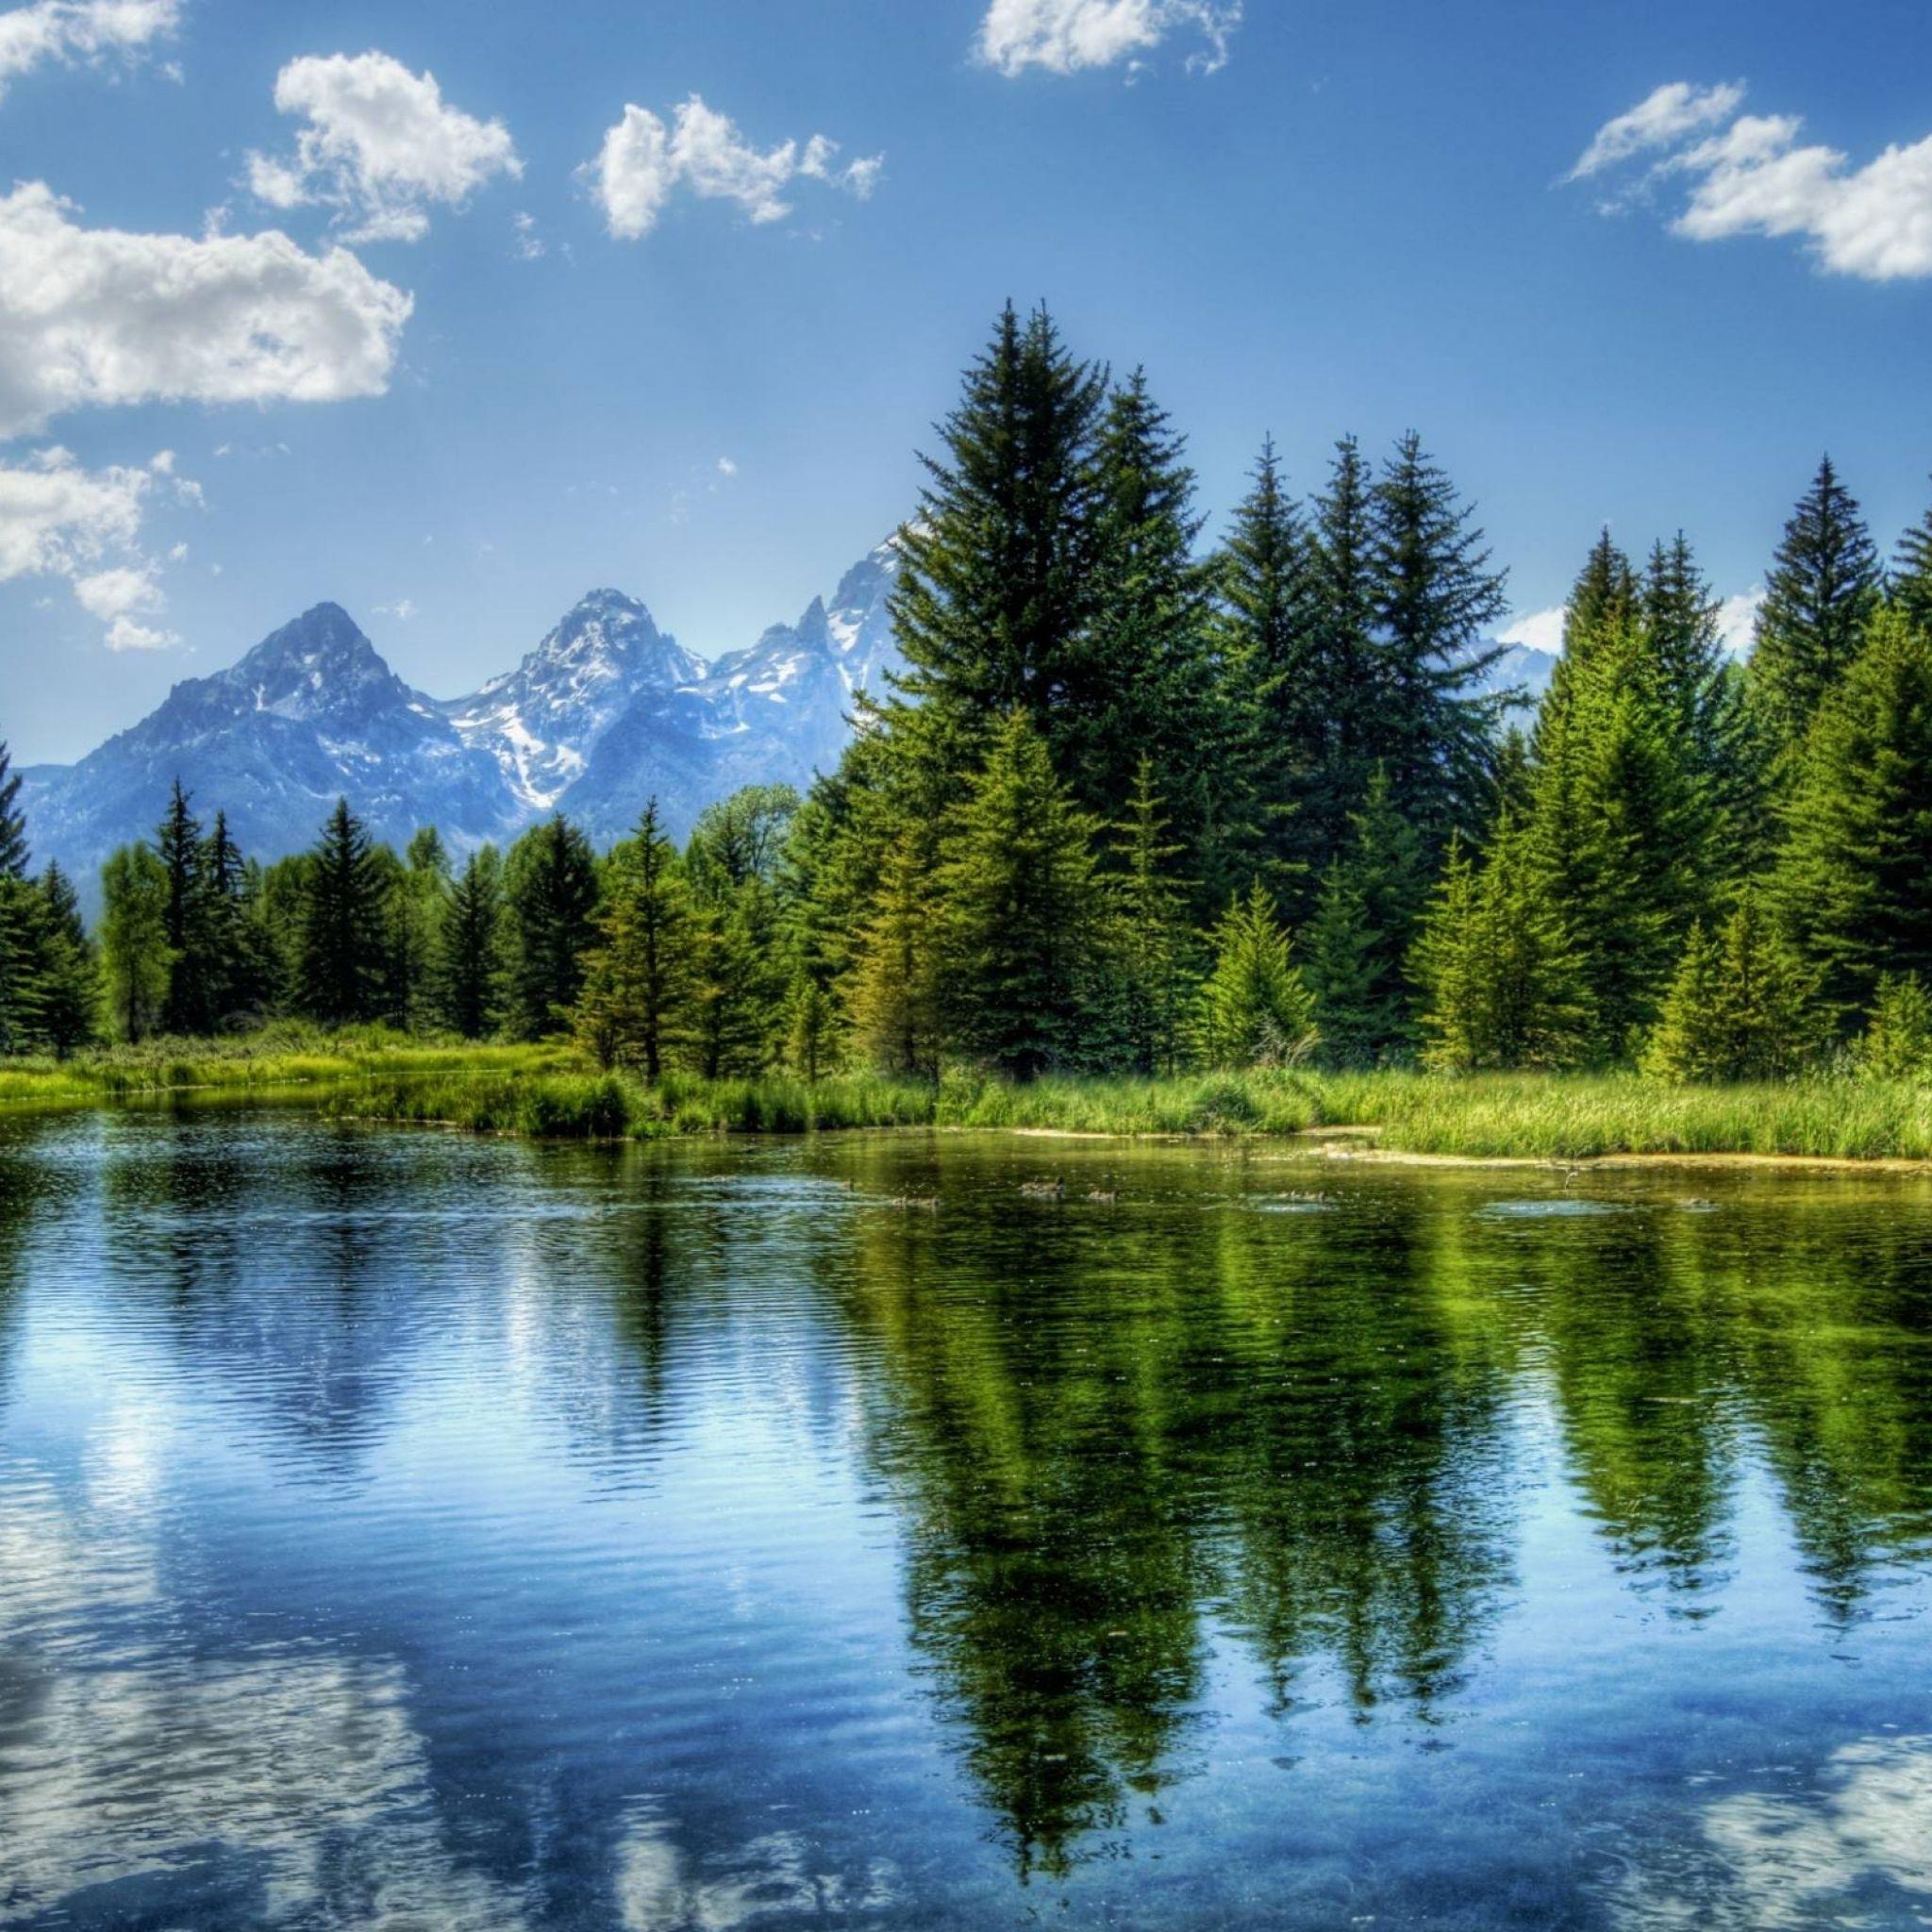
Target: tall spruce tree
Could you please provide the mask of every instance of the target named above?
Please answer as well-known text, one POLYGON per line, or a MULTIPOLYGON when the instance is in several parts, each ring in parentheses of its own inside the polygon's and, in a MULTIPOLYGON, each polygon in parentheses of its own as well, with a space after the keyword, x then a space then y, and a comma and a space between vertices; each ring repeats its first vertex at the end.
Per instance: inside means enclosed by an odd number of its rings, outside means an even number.
POLYGON ((189 798, 177 778, 173 782, 167 809, 157 830, 155 848, 168 877, 166 925, 171 959, 169 991, 163 1006, 162 1029, 172 1034, 199 1035, 212 1031, 211 979, 216 970, 204 874, 202 825, 191 811, 189 798))
POLYGON ((1382 741, 1385 667, 1377 641, 1377 507, 1373 470, 1352 435, 1338 441, 1325 485, 1313 505, 1310 552, 1314 641, 1307 704, 1322 714, 1320 758, 1305 808, 1312 824, 1312 833, 1296 841, 1310 881, 1319 878, 1346 838, 1348 817, 1362 802, 1382 741))
POLYGON ((98 1037, 99 966, 82 917, 76 892, 58 863, 50 860, 40 879, 40 1030, 47 1047, 62 1059, 98 1037))
POLYGON ((1112 968, 1115 1000, 1113 1024, 1128 1067, 1144 1075, 1169 1075, 1176 1071, 1183 1057, 1193 979, 1187 885, 1175 867, 1181 849, 1170 837, 1163 798, 1158 793, 1152 760, 1142 758, 1124 817, 1113 828, 1113 863, 1107 879, 1113 909, 1112 968))
POLYGON ((1507 813, 1491 840, 1479 873, 1455 838, 1429 913, 1419 935, 1411 970, 1424 993, 1424 1063, 1443 1071, 1460 1073, 1513 1068, 1557 1069, 1574 1065, 1587 1053, 1587 1000, 1564 923, 1552 907, 1527 838, 1507 813))
POLYGON ((297 1000, 303 1012, 325 1024, 340 1025, 373 1021, 383 1012, 388 939, 386 873, 361 822, 351 811, 345 799, 339 799, 305 868, 296 959, 297 1000))
POLYGON ((0 873, 21 880, 27 876, 30 858, 25 818, 18 803, 23 782, 21 774, 12 771, 9 748, 4 741, 0 741, 0 873))
POLYGON ((1701 923, 1691 928, 1645 1057, 1646 1072, 1678 1082, 1763 1081, 1789 1077, 1807 1065, 1823 1043, 1813 979, 1794 958, 1765 917, 1755 890, 1745 889, 1723 924, 1707 931, 1701 923))
POLYGON ((1095 826, 1056 775, 1046 741, 1024 710, 1015 708, 1002 720, 982 765, 950 820, 937 879, 943 966, 940 983, 946 1037, 961 1056, 989 1069, 1022 1079, 1081 1064, 1089 1027, 1098 1004, 1103 904, 1093 848, 1095 826))
POLYGON ((509 1019, 514 1029, 524 1039, 537 1039, 567 1024, 581 991, 585 959, 593 942, 599 887, 596 860, 585 835, 559 813, 525 832, 510 850, 506 867, 506 890, 510 929, 509 1019))
POLYGON ((607 871, 606 894, 597 918, 597 943, 589 958, 575 1030, 603 1066, 632 1066, 654 1084, 693 1031, 699 987, 701 925, 683 861, 663 831, 656 797, 649 801, 635 834, 611 853, 607 871))
POLYGON ((1200 1058, 1209 1067, 1227 1070, 1291 1064, 1308 1055, 1320 1041, 1314 1001, 1303 978, 1274 895, 1257 880, 1244 898, 1233 899, 1210 936, 1212 965, 1198 994, 1197 1041, 1200 1058))
POLYGON ((1340 720, 1322 655, 1324 638, 1310 537, 1297 505, 1285 488, 1273 440, 1265 441, 1218 562, 1220 603, 1217 638, 1230 674, 1225 702, 1230 723, 1244 735, 1239 764, 1245 769, 1245 794, 1237 809, 1253 826, 1258 850, 1283 891, 1300 902, 1333 845, 1351 788, 1339 774, 1340 720))
POLYGON ((1360 809, 1351 815, 1349 841, 1324 873, 1313 918, 1305 931, 1306 976, 1313 995, 1324 1062, 1339 1067, 1362 1067, 1403 1057, 1415 1044, 1414 991, 1407 966, 1427 898, 1429 876, 1419 837, 1394 807, 1386 774, 1376 771, 1360 809))
MULTIPOLYGON (((1890 575, 1890 596, 1910 621, 1922 629, 1932 630, 1932 509, 1928 509, 1919 522, 1905 532, 1898 543, 1890 575)), ((0 747, 0 771, 4 771, 4 747, 0 747)))
POLYGON ((493 845, 483 845, 472 853, 451 885, 448 904, 437 936, 434 974, 437 1014, 442 1024, 467 1040, 482 1039, 495 1031, 503 1016, 506 972, 505 920, 501 857, 493 845))
POLYGON ((1504 574, 1492 571, 1482 535, 1448 476, 1410 432, 1403 437, 1376 480, 1373 501, 1376 641, 1379 678, 1374 736, 1376 753, 1388 770, 1396 807, 1438 850, 1453 830, 1476 824, 1487 798, 1504 695, 1484 691, 1484 679, 1502 651, 1483 639, 1507 608, 1504 574))
POLYGON ((1607 526, 1603 527, 1570 594, 1564 616, 1564 651, 1567 656, 1587 645, 1596 636, 1624 627, 1635 614, 1639 592, 1636 576, 1628 557, 1615 543, 1607 526))
POLYGON ((208 965, 208 1011, 211 1023, 219 1028, 259 1015, 273 1004, 275 989, 275 961, 255 902, 257 879, 229 830, 225 811, 218 809, 201 852, 202 909, 208 965))
POLYGON ((1822 999, 1844 1033, 1870 1008, 1882 974, 1932 975, 1932 893, 1926 890, 1926 854, 1932 850, 1932 639, 1894 608, 1873 619, 1867 642, 1838 684, 1824 698, 1807 737, 1787 817, 1788 834, 1771 883, 1780 927, 1820 978, 1822 999))
POLYGON ((1069 355, 1044 308, 1023 320, 1008 304, 987 350, 967 372, 960 402, 941 428, 942 454, 922 458, 928 476, 916 515, 900 533, 902 569, 892 606, 895 634, 907 668, 893 679, 898 696, 884 708, 891 738, 908 749, 926 784, 942 790, 978 760, 1008 710, 1021 707, 1051 739, 1063 719, 1069 685, 1080 682, 1081 654, 1091 619, 1101 542, 1101 479, 1094 442, 1107 392, 1105 374, 1069 355))
POLYGON ((43 1000, 42 907, 34 884, 8 872, 0 872, 0 1057, 35 1052, 42 1042, 42 1027, 43 1000))
POLYGON ((1827 455, 1784 529, 1757 617, 1749 675, 1752 705, 1770 757, 1779 763, 1796 757, 1818 707, 1844 675, 1862 645, 1866 628, 1880 599, 1881 574, 1876 551, 1855 499, 1845 491, 1827 455))

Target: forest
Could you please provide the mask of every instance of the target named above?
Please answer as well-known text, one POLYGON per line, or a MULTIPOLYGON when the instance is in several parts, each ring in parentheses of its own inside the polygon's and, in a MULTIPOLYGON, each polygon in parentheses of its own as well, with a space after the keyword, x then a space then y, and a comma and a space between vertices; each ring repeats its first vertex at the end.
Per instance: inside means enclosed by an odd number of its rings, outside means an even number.
POLYGON ((1491 684, 1507 590, 1468 502, 1414 434, 1376 459, 1344 437, 1304 498, 1266 441, 1225 534, 1209 545, 1183 441, 1138 371, 1124 377, 1071 350, 1047 313, 1007 310, 964 379, 899 541, 905 563, 892 614, 905 669, 858 702, 850 749, 807 793, 753 786, 706 809, 680 848, 650 808, 630 838, 602 855, 562 816, 497 849, 456 852, 429 826, 400 854, 373 841, 343 799, 307 853, 262 865, 237 848, 220 804, 175 789, 153 835, 107 861, 93 930, 57 866, 41 872, 0 745, 0 1054, 64 1058, 98 1042, 241 1035, 282 1016, 475 1041, 568 1039, 598 1066, 647 1080, 875 1073, 929 1082, 957 1068, 1008 1081, 1267 1067, 1641 1073, 1667 1082, 1765 1081, 1821 1071, 1914 1079, 1932 1062, 1932 511, 1885 558, 1827 457, 1777 542, 1748 659, 1725 651, 1713 593, 1681 532, 1633 557, 1604 531, 1575 578, 1556 677, 1536 707, 1491 684))

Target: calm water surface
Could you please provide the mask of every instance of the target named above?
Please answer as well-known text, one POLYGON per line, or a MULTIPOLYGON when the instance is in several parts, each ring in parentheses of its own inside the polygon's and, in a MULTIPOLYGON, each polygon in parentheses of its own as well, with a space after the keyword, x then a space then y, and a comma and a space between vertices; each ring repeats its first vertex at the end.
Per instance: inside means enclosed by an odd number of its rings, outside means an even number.
POLYGON ((272 1114, 151 1114, 0 1124, 0 1924, 28 1928, 616 1927, 640 1932, 789 1927, 1886 1927, 1932 1924, 1932 1181, 1748 1175, 1393 1172, 1240 1151, 901 1137, 604 1153, 337 1128, 272 1114), (1022 1197, 1019 1183, 1058 1170, 1064 1201, 1022 1197))

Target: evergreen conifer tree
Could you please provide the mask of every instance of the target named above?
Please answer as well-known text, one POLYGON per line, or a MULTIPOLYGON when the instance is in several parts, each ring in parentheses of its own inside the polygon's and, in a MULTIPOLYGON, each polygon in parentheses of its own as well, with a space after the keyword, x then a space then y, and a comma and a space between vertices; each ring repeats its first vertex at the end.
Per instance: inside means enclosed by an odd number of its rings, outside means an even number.
POLYGON ((1882 974, 1932 975, 1932 893, 1926 890, 1926 854, 1932 851, 1932 637, 1915 628, 1898 609, 1885 609, 1873 622, 1866 645, 1819 708, 1797 766, 1795 790, 1787 812, 1788 836, 1772 880, 1781 927, 1820 978, 1823 1000, 1844 1030, 1869 1009, 1882 974))
POLYGON ((1860 1072, 1874 1079, 1923 1080, 1932 1074, 1932 996, 1917 972, 1901 974, 1884 974, 1879 979, 1869 1023, 1857 1044, 1857 1061, 1860 1072))
POLYGON ((1395 808, 1386 774, 1377 770, 1360 808, 1350 816, 1350 841, 1324 875, 1313 919, 1305 932, 1307 983, 1314 996, 1324 1060, 1333 1066, 1360 1067, 1399 1057, 1414 1045, 1413 993, 1407 966, 1428 894, 1428 876, 1419 836, 1395 808))
POLYGON ((57 1058, 63 1058, 93 1041, 97 1034, 98 968, 74 889, 58 863, 50 860, 40 881, 39 1032, 57 1058))
POLYGON ((1206 1066, 1221 1069, 1288 1065, 1307 1057, 1319 1041, 1314 1001, 1305 983, 1273 895, 1257 880, 1244 899, 1233 900, 1211 934, 1212 967, 1200 991, 1197 1022, 1199 1054, 1206 1066))
POLYGON ((0 741, 0 874, 19 879, 27 877, 30 858, 25 815, 18 803, 23 781, 20 774, 12 772, 9 749, 5 741, 0 741))
POLYGON ((870 912, 861 928, 849 969, 849 1003, 857 1043, 867 1058, 883 1072, 916 1077, 937 1076, 941 1048, 934 834, 929 822, 908 820, 886 852, 870 912))
POLYGON ((1403 437, 1374 485, 1373 512, 1376 635, 1379 676, 1374 726, 1375 749, 1387 768, 1396 807, 1438 849, 1453 829, 1476 824, 1489 792, 1496 729, 1506 699, 1481 688, 1502 649, 1482 640, 1507 608, 1503 574, 1491 571, 1480 530, 1449 478, 1410 432, 1403 437))
POLYGON ((170 987, 172 963, 168 940, 167 914, 170 885, 166 870, 151 847, 142 841, 117 849, 102 870, 103 909, 99 931, 104 1002, 117 1038, 138 1043, 158 1028, 170 987))
MULTIPOLYGON (((1898 544, 1890 576, 1890 596, 1912 624, 1923 630, 1932 630, 1932 508, 1919 522, 1905 532, 1898 544)), ((0 747, 0 772, 4 772, 4 747, 0 747)))
POLYGON ((442 1024, 466 1039, 482 1039, 494 1032, 502 1018, 506 977, 505 925, 501 858, 494 845, 484 845, 472 853, 451 886, 448 904, 438 931, 434 969, 437 1012, 442 1024))
POLYGON ((801 967, 795 974, 785 1006, 785 1060, 791 1072, 810 1084, 816 1084, 832 1065, 836 1051, 835 1013, 829 997, 811 974, 801 967))
POLYGON ((1307 866, 1304 880, 1317 881, 1347 838, 1349 814, 1360 805, 1382 741, 1386 666, 1376 640, 1377 570, 1376 501, 1373 470, 1352 436, 1338 441, 1325 486, 1314 502, 1309 551, 1314 643, 1306 707, 1320 713, 1319 759, 1299 794, 1310 827, 1291 834, 1296 858, 1307 866))
POLYGON ((967 1059, 1020 1079, 1081 1063, 1085 1030, 1095 1011, 1103 905, 1095 871, 1093 822, 1078 809, 1054 772, 1048 745, 1024 710, 1015 707, 1001 723, 986 758, 946 827, 946 845, 937 880, 944 967, 940 983, 946 1037, 967 1059))
POLYGON ((163 1006, 162 1029, 170 1034, 199 1035, 212 1031, 211 979, 218 967, 212 950, 204 874, 202 827, 191 811, 189 799, 177 778, 173 782, 168 808, 157 830, 155 850, 168 876, 166 924, 171 959, 169 991, 163 1006))
POLYGON ((1637 581, 1628 557, 1616 545, 1607 525, 1602 529, 1571 592, 1564 614, 1564 651, 1566 657, 1589 646, 1590 641, 1602 633, 1622 628, 1634 617, 1638 599, 1637 581))
POLYGON ((1114 1025, 1128 1067, 1141 1074, 1165 1075, 1175 1072, 1182 1057, 1193 983, 1186 887, 1174 867, 1180 848, 1172 841, 1150 759, 1141 759, 1125 816, 1114 829, 1114 866, 1107 880, 1115 913, 1112 952, 1117 1010, 1114 1025))
POLYGON ((656 799, 649 800, 634 836, 614 850, 608 862, 606 895, 597 918, 597 943, 590 957, 577 1013, 577 1033, 604 1066, 631 1066, 655 1084, 693 1029, 699 983, 701 928, 682 860, 663 831, 656 799))
POLYGON ((1500 1068, 1558 1069, 1575 1064, 1586 1052, 1585 995, 1563 922, 1550 905, 1527 838, 1507 814, 1492 838, 1479 874, 1455 840, 1435 899, 1419 936, 1411 970, 1424 993, 1424 1064, 1461 1074, 1500 1068))
POLYGON ((339 799, 305 868, 296 959, 297 998, 308 1017, 334 1026, 377 1019, 383 1008, 388 932, 385 874, 366 831, 344 799, 339 799))
POLYGON ((1645 1057, 1647 1072, 1678 1082, 1760 1081, 1790 1077, 1817 1054, 1822 1039, 1814 999, 1815 982, 1789 953, 1763 914, 1755 891, 1746 890, 1720 928, 1692 927, 1645 1057))
POLYGON ((0 1056, 26 1054, 41 1045, 43 997, 41 906, 35 886, 9 872, 0 871, 0 1056))
POLYGON ((582 989, 585 959, 593 943, 599 891, 596 859, 583 833, 559 813, 525 833, 511 849, 506 867, 506 891, 511 937, 508 1000, 510 1023, 521 1038, 537 1039, 567 1023, 582 989))
POLYGON ((1844 489, 1827 455, 1786 526, 1757 620, 1757 640, 1750 665, 1750 693, 1761 732, 1772 758, 1779 763, 1797 755, 1813 716, 1861 649, 1866 628, 1879 601, 1881 577, 1877 555, 1857 503, 1844 489))

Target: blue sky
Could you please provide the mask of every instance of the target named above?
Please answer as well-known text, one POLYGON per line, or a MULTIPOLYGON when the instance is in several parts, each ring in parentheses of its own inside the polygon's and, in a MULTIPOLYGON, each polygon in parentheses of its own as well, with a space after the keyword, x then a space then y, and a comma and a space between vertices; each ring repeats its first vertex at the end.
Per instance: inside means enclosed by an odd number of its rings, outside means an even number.
POLYGON ((1002 302, 1047 300, 1079 350, 1146 370, 1191 442, 1207 508, 1219 522, 1267 430, 1305 486, 1344 429, 1378 449, 1413 425, 1475 499, 1523 618, 1555 607, 1600 523, 1636 547, 1683 525, 1726 594, 1756 584, 1790 504, 1828 445, 1886 544, 1932 495, 1932 20, 1919 5, 1546 5, 1543 0, 757 0, 262 6, 256 0, 39 0, 0 19, 0 730, 24 761, 72 758, 315 600, 341 601, 412 683, 452 696, 509 664, 588 587, 632 590, 691 648, 714 656, 797 610, 908 511, 921 446, 1002 302))

